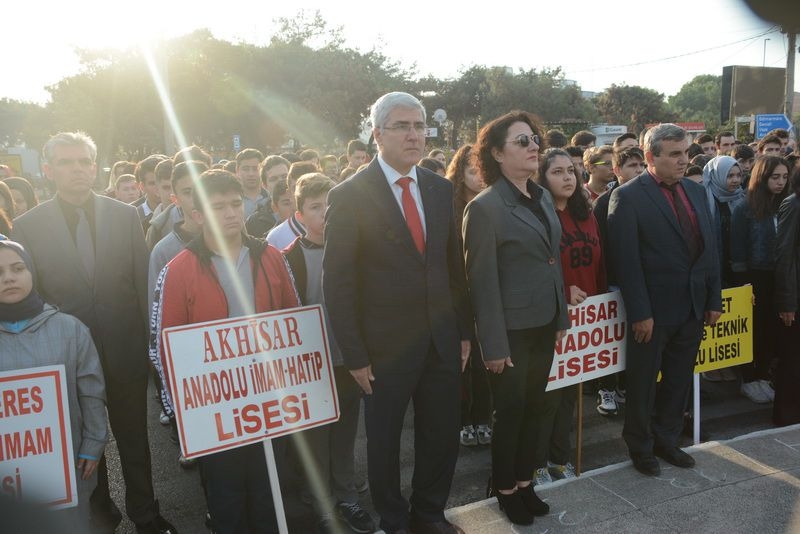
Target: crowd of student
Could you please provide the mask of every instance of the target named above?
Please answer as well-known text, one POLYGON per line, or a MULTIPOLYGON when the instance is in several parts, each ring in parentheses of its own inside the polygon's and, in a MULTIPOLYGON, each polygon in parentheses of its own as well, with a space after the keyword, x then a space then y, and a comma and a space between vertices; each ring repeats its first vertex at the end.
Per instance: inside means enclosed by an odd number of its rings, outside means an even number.
MULTIPOLYGON (((635 468, 648 476, 659 473, 657 457, 683 468, 695 461, 676 446, 687 405, 691 373, 703 324, 713 324, 721 314, 720 289, 750 283, 755 291, 754 363, 704 374, 706 380, 741 380, 741 393, 756 403, 772 402, 775 425, 800 423, 798 344, 800 169, 788 131, 773 131, 752 147, 738 142, 731 131, 690 140, 686 132, 671 123, 618 137, 611 146, 594 146, 595 137, 585 130, 568 139, 557 129, 545 132, 534 115, 513 111, 483 126, 474 145, 462 145, 450 158, 440 149, 425 154, 426 111, 416 97, 389 92, 370 108, 377 154, 355 139, 340 158, 310 150, 266 156, 256 148, 243 149, 233 160, 215 162, 200 146, 112 166, 107 190, 95 195, 97 146, 82 132, 57 134, 43 147, 44 169, 56 195, 41 204, 27 180, 7 176, 0 187, 0 263, 0 371, 61 363, 66 367, 80 506, 67 514, 80 531, 112 532, 123 517, 110 496, 104 452, 109 423, 117 441, 126 491, 126 512, 141 533, 177 533, 160 512, 153 490, 146 422, 147 370, 154 371, 163 409, 160 420, 177 437, 159 332, 167 327, 324 303, 341 416, 337 422, 277 441, 278 462, 287 462, 295 447, 309 452, 301 463, 320 532, 373 532, 376 522, 360 505, 353 447, 363 399, 366 428, 369 486, 381 528, 388 532, 460 533, 443 515, 460 445, 491 445, 491 491, 512 523, 526 525, 549 510, 533 486, 575 475, 570 456, 576 387, 545 392, 555 344, 569 328, 567 306, 619 287, 628 311, 628 370, 596 380, 597 412, 610 417, 626 404, 624 437, 635 468), (410 499, 401 494, 399 473, 400 435, 409 401, 415 406, 415 468, 410 499)), ((187 469, 199 464, 210 528, 219 533, 274 532, 277 528, 263 450, 259 443, 180 462, 187 469)))

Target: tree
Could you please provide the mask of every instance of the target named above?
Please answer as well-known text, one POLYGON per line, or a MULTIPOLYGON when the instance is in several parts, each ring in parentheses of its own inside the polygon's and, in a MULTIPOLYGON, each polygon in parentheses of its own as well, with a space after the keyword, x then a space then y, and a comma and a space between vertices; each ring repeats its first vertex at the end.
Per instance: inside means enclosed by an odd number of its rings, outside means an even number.
POLYGON ((512 110, 519 109, 534 113, 547 122, 590 118, 594 112, 591 103, 583 99, 578 88, 564 83, 563 74, 560 69, 524 70, 517 73, 505 67, 472 66, 461 74, 459 79, 443 82, 433 79, 427 80, 427 88, 435 88, 436 98, 425 98, 426 108, 444 107, 448 114, 448 119, 452 121, 454 134, 451 140, 453 149, 459 147, 461 139, 474 140, 481 125, 512 110))
POLYGON ((45 108, 36 104, 3 98, 0 102, 0 147, 8 147, 22 144, 37 151, 43 144, 46 139, 45 128, 49 121, 49 114, 45 108))
POLYGON ((618 85, 614 84, 594 99, 597 110, 606 122, 612 124, 627 125, 628 131, 637 132, 642 131, 647 123, 670 122, 675 121, 675 115, 669 111, 664 100, 664 95, 654 90, 638 86, 618 85))
POLYGON ((707 75, 697 76, 682 86, 678 93, 667 100, 670 110, 676 114, 681 121, 701 121, 705 123, 707 130, 717 130, 720 125, 721 85, 721 76, 707 75))

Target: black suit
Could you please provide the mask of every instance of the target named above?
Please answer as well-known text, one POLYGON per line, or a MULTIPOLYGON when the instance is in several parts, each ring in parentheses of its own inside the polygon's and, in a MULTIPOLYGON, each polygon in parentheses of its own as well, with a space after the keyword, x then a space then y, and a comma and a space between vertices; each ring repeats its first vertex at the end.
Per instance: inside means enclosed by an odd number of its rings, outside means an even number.
MULTIPOLYGON (((105 375, 109 420, 118 445, 126 487, 126 509, 129 517, 136 523, 145 523, 153 519, 157 513, 153 495, 150 458, 146 420, 147 360, 147 286, 148 252, 136 208, 112 199, 92 194, 94 205, 95 267, 93 280, 86 274, 58 198, 39 205, 15 220, 12 237, 23 244, 33 258, 37 273, 37 288, 44 299, 64 312, 75 316, 88 326, 99 354, 105 375)), ((107 496, 107 481, 100 472, 98 489, 107 496)))
POLYGON ((415 411, 415 465, 411 511, 423 522, 442 521, 458 451, 460 366, 460 340, 470 339, 470 321, 463 264, 453 212, 451 183, 426 169, 416 168, 426 227, 425 254, 419 254, 397 202, 376 157, 368 168, 335 187, 329 194, 323 268, 323 289, 334 332, 348 369, 361 369, 371 364, 376 380, 372 383, 373 393, 365 398, 365 418, 368 441, 369 479, 373 501, 383 529, 392 530, 409 527, 408 504, 400 492, 399 450, 403 419, 409 400, 413 399, 415 411))
POLYGON ((713 310, 721 311, 720 277, 715 239, 704 188, 689 180, 682 180, 681 185, 689 200, 695 216, 703 247, 697 261, 691 262, 689 248, 679 225, 677 217, 664 192, 649 171, 614 190, 610 198, 608 225, 611 259, 625 305, 629 324, 650 318, 654 320, 653 337, 649 343, 637 343, 630 329, 627 338, 626 379, 626 417, 623 435, 632 455, 651 454, 654 446, 675 447, 680 433, 696 355, 702 335, 704 312, 713 310), (659 370, 663 373, 660 386, 656 387, 656 377, 659 370))

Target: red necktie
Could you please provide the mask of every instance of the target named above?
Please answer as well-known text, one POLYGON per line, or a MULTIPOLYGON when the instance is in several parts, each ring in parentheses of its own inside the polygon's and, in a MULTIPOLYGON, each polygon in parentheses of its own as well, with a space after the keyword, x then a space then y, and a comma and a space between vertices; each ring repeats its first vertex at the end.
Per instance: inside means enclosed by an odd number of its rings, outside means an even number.
POLYGON ((402 177, 395 182, 402 187, 402 206, 407 225, 419 253, 424 255, 425 245, 425 241, 424 234, 420 217, 416 203, 412 195, 409 187, 412 180, 410 177, 402 177))

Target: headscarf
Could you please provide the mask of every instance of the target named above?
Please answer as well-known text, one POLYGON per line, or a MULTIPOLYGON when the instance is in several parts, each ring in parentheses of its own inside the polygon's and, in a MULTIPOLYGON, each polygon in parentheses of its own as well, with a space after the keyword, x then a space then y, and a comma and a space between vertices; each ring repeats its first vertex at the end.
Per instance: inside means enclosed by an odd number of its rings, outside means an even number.
POLYGON ((20 256, 27 268, 31 273, 34 283, 30 292, 27 296, 17 303, 11 304, 0 303, 0 322, 16 322, 32 318, 42 312, 44 306, 44 302, 38 293, 35 286, 35 270, 32 259, 22 245, 16 242, 8 240, 0 240, 0 249, 5 248, 12 250, 20 256))
POLYGON ((722 203, 730 203, 738 201, 744 197, 744 190, 739 187, 733 192, 728 190, 727 181, 728 174, 733 166, 738 166, 737 160, 730 156, 717 156, 710 160, 705 166, 703 170, 703 184, 706 188, 709 207, 712 213, 716 213, 716 204, 715 199, 722 203))

